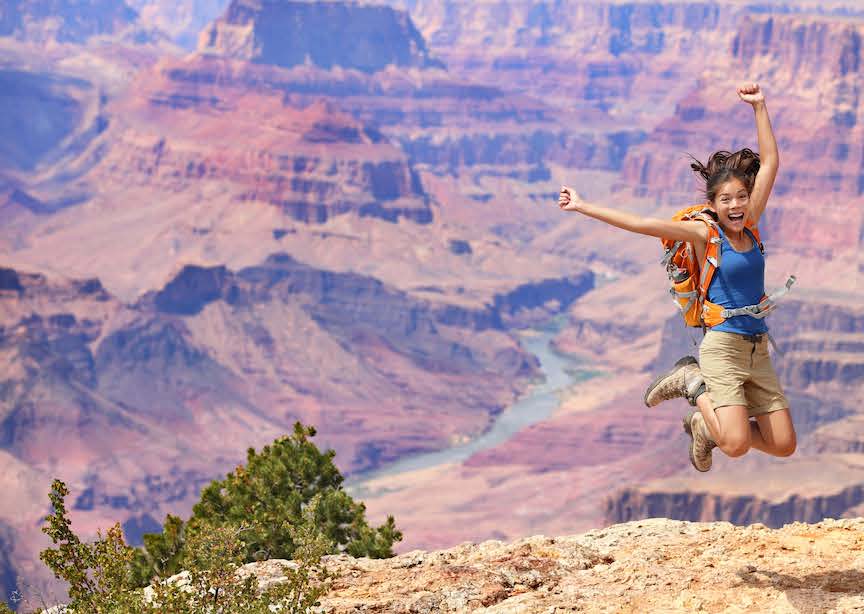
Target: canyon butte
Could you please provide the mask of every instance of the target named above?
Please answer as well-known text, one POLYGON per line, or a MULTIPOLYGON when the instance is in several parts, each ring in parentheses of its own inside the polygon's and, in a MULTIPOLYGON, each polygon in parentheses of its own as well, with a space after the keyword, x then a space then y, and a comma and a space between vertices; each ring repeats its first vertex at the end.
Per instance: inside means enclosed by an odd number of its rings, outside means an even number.
MULTIPOLYGON (((397 2, 370 4, 235 0, 231 3, 92 0, 64 8, 48 2, 9 2, 0 13, 0 306, 0 486, 0 581, 4 600, 15 591, 54 590, 36 555, 47 544, 38 527, 52 477, 64 478, 73 490, 73 526, 86 535, 120 520, 130 542, 157 528, 167 512, 187 516, 201 487, 300 421, 314 426, 375 521, 393 513, 405 537, 399 552, 534 535, 569 535, 644 518, 730 522, 710 531, 761 522, 768 526, 864 516, 864 477, 860 470, 864 360, 862 129, 858 121, 864 12, 853 2, 763 3, 757 11, 737 2, 397 2), (792 458, 716 458, 713 472, 698 476, 689 465, 680 419, 685 405, 641 406, 642 391, 652 377, 694 346, 667 296, 657 240, 628 236, 554 207, 559 187, 566 182, 590 198, 647 215, 665 216, 700 199, 687 156, 756 145, 752 114, 733 94, 741 78, 763 83, 781 152, 781 169, 764 222, 769 287, 795 272, 800 283, 768 323, 783 353, 775 362, 791 404, 801 445, 792 458), (496 445, 459 460, 386 475, 396 461, 477 441, 543 378, 544 366, 523 341, 538 334, 552 334, 554 351, 574 362, 554 412, 496 445)), ((800 588, 791 571, 778 568, 747 586, 800 588)), ((844 607, 858 597, 843 589, 830 607, 844 607)))

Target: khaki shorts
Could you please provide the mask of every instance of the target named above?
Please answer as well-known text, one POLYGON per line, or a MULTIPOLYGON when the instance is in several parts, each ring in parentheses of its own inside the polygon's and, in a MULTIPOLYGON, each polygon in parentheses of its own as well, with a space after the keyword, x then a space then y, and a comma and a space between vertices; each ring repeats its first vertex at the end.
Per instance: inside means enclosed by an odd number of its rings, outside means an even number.
POLYGON ((699 364, 713 408, 732 405, 746 406, 750 417, 790 407, 781 387, 769 357, 767 333, 762 335, 761 341, 755 343, 740 335, 732 333, 708 330, 701 344, 699 364))

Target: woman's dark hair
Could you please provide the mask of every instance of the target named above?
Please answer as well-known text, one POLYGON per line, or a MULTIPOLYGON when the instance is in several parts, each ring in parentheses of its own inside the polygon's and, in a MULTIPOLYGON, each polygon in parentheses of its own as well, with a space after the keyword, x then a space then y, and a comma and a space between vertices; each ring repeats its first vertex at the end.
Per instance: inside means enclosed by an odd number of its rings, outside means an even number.
POLYGON ((733 153, 726 151, 718 151, 712 154, 705 165, 691 155, 691 168, 700 175, 706 181, 705 194, 707 201, 713 202, 716 196, 718 188, 733 177, 739 179, 745 186, 749 194, 752 190, 754 181, 760 167, 759 155, 748 148, 744 148, 733 153))

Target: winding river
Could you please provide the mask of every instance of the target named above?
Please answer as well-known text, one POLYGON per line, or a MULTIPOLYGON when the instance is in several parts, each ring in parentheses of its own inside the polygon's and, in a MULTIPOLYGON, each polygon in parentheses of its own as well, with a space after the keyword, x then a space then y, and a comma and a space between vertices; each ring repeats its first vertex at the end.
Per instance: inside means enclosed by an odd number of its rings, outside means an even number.
POLYGON ((523 397, 500 413, 491 428, 481 436, 463 445, 407 457, 379 469, 354 475, 345 482, 345 490, 353 497, 366 497, 374 495, 365 486, 375 479, 462 461, 480 451, 498 446, 522 430, 551 416, 559 405, 559 392, 577 382, 599 375, 597 371, 588 369, 582 364, 553 351, 550 342, 558 331, 552 328, 521 334, 520 343, 524 349, 538 358, 544 379, 541 383, 535 384, 523 397))

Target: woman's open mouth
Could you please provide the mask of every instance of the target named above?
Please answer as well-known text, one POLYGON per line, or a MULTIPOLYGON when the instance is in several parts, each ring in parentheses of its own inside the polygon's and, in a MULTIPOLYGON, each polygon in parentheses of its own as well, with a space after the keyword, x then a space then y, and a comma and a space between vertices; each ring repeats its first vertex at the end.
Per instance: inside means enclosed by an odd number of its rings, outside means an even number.
POLYGON ((739 221, 743 221, 744 217, 744 213, 740 213, 732 214, 730 212, 729 217, 730 221, 736 222, 739 221))

